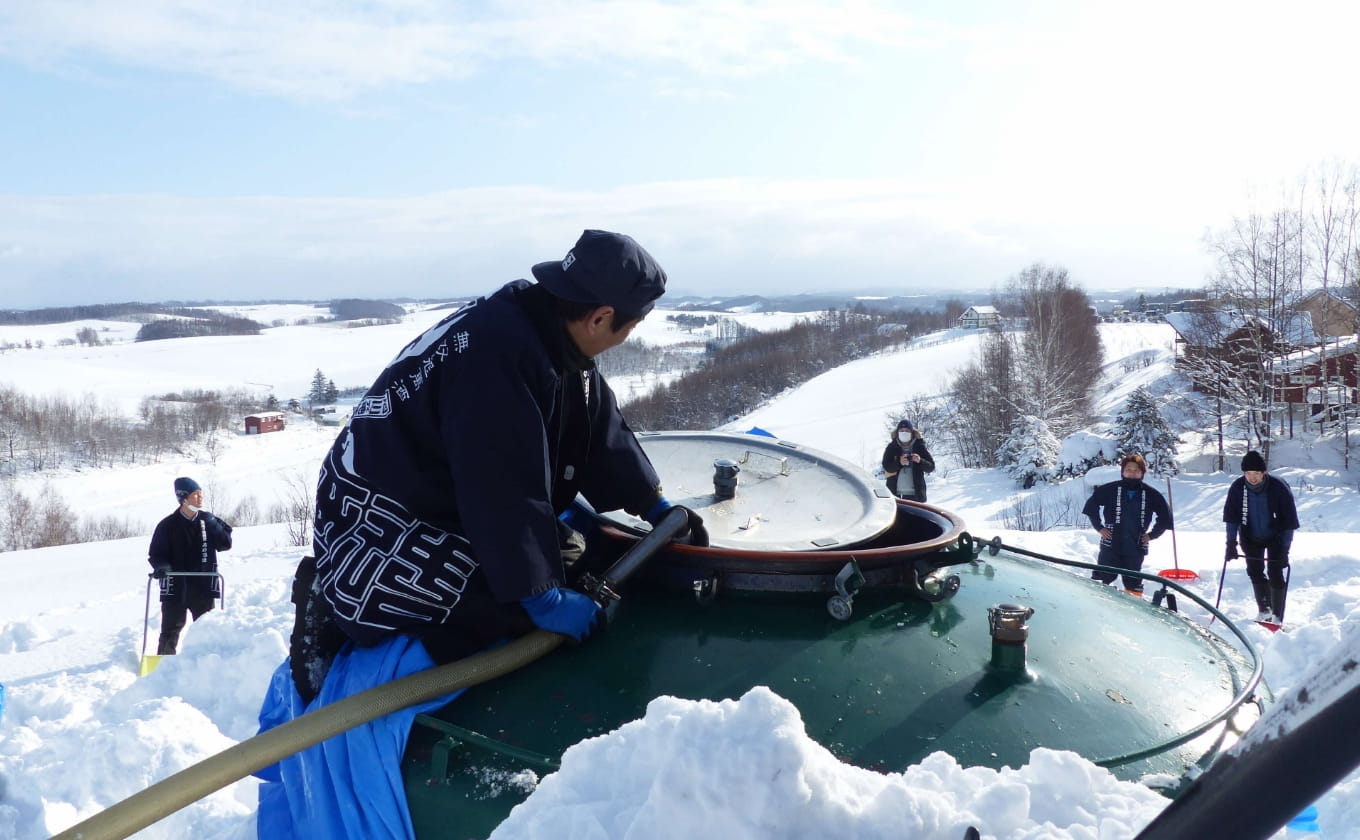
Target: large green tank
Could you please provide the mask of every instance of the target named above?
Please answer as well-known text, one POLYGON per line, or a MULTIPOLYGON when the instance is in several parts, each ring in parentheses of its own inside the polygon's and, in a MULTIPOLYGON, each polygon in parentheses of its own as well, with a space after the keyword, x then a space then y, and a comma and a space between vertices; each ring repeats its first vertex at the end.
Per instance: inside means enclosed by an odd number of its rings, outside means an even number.
MULTIPOLYGON (((533 665, 471 689, 435 715, 418 717, 402 766, 418 837, 438 837, 455 823, 461 836, 485 836, 557 761, 568 746, 643 716, 647 702, 661 694, 692 699, 735 699, 757 684, 767 686, 799 707, 809 735, 847 762, 884 771, 899 771, 940 749, 967 765, 1021 766, 1035 746, 1072 750, 1131 780, 1155 772, 1178 780, 1206 765, 1259 716, 1259 669, 1250 657, 1177 613, 1094 583, 1080 572, 973 540, 953 513, 893 499, 861 470, 786 442, 740 435, 670 433, 642 438, 670 493, 703 513, 712 530, 713 547, 672 546, 626 589, 607 630, 581 646, 561 648, 533 665), (802 532, 819 516, 831 525, 824 538, 802 532), (698 472, 718 478, 710 493, 699 492, 698 472), (772 526, 785 517, 798 523, 792 535, 772 526), (751 547, 757 529, 777 548, 751 547), (736 487, 730 487, 727 461, 738 464, 736 487), (801 473, 817 491, 799 493, 801 473), (839 500, 826 488, 845 483, 839 500)), ((635 522, 614 515, 596 541, 603 564, 636 539, 635 522)))

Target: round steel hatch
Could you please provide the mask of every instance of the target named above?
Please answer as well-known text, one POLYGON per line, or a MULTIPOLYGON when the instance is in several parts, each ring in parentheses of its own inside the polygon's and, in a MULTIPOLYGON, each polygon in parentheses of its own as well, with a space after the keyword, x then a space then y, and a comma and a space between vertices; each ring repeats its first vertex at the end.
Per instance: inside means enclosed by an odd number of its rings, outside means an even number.
MULTIPOLYGON (((664 493, 672 503, 693 509, 703 516, 712 547, 771 552, 800 552, 852 547, 877 537, 893 525, 896 515, 896 501, 883 485, 858 466, 828 454, 779 439, 749 434, 714 432, 659 432, 637 434, 639 441, 660 476, 664 493)), ((630 528, 648 528, 643 521, 617 510, 603 515, 614 523, 630 528)))

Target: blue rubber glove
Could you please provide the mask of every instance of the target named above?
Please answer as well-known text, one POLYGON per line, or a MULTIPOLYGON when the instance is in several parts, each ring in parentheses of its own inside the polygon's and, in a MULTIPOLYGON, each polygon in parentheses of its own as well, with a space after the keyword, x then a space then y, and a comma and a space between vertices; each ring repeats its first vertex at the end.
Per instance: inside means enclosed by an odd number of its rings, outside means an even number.
POLYGON ((669 510, 674 507, 679 507, 686 512, 688 520, 686 529, 676 537, 675 541, 699 547, 709 547, 709 536, 701 516, 693 510, 687 507, 674 505, 666 497, 660 496, 657 501, 643 516, 644 520, 648 522, 654 526, 661 521, 669 510))
POLYGON ((579 643, 589 637, 599 621, 602 608, 586 594, 563 588, 553 588, 533 596, 521 599, 520 603, 534 624, 539 628, 570 637, 579 643))

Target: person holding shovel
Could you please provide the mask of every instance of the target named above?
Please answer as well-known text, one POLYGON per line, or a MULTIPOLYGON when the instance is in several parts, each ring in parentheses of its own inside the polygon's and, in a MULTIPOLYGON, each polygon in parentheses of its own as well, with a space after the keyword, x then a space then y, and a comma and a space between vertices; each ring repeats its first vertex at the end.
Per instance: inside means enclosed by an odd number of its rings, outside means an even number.
POLYGON ((1295 531, 1300 527, 1294 496, 1285 482, 1268 474, 1265 460, 1259 452, 1251 450, 1241 460, 1242 475, 1230 485, 1223 509, 1226 537, 1225 561, 1237 558, 1241 549, 1258 607, 1257 621, 1279 624, 1283 622, 1288 584, 1289 553, 1295 531))
POLYGON ((217 553, 232 548, 232 526, 202 508, 203 492, 199 484, 190 477, 179 477, 174 480, 174 492, 180 506, 156 525, 149 547, 148 560, 153 569, 152 576, 159 580, 162 618, 157 655, 172 655, 177 653, 178 639, 191 613, 195 621, 213 608, 215 600, 221 597, 219 578, 213 575, 176 576, 175 572, 198 572, 215 573, 217 569, 217 553))

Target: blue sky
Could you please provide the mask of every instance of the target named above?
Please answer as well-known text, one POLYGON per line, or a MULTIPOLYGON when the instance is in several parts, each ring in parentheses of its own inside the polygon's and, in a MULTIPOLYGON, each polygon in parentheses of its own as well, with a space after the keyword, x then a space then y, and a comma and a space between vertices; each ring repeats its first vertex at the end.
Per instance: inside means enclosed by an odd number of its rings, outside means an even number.
POLYGON ((1355 159, 1360 129, 1350 62, 1360 14, 1345 3, 1148 2, 1132 9, 1078 2, 1014 3, 590 0, 457 3, 432 0, 47 0, 0 4, 0 306, 23 307, 121 300, 467 295, 487 291, 564 252, 585 227, 631 232, 663 263, 678 293, 809 291, 839 288, 989 289, 1036 260, 1065 266, 1089 289, 1199 285, 1211 266, 1200 239, 1326 162, 1355 159))

